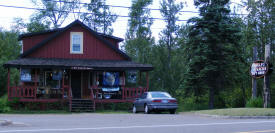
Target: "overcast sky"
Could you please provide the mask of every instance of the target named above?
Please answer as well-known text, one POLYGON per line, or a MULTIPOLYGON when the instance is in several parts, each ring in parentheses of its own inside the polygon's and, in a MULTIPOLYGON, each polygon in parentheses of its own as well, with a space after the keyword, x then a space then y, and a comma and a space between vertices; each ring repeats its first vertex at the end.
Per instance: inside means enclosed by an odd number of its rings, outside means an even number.
MULTIPOLYGON (((14 24, 13 22, 13 18, 18 17, 20 17, 24 19, 24 21, 28 21, 31 14, 33 14, 35 10, 21 9, 20 8, 2 7, 0 6, 0 27, 5 28, 3 29, 9 30, 12 25, 14 24)), ((123 17, 119 17, 113 25, 114 31, 113 35, 119 37, 124 38, 127 28, 128 18, 123 17)), ((0 5, 8 5, 12 6, 29 7, 33 7, 33 5, 30 0, 1 0, 0 5)), ((153 34, 157 39, 160 32, 163 28, 164 28, 165 24, 162 20, 154 20, 154 22, 151 28, 153 34)), ((122 6, 126 6, 130 7, 131 5, 131 0, 106 0, 108 6, 109 5, 122 6)), ((182 11, 197 11, 197 10, 193 5, 193 0, 176 0, 176 2, 186 2, 186 4, 182 11)), ((117 8, 111 7, 112 11, 119 15, 126 16, 128 15, 129 11, 128 9, 124 8, 117 8)), ((182 20, 186 20, 190 18, 199 15, 196 13, 187 13, 185 12, 180 14, 180 19, 182 20)), ((159 9, 160 4, 160 0, 153 0, 153 4, 149 8, 159 9)), ((152 17, 157 18, 161 18, 159 11, 153 10, 151 12, 152 17)), ((69 18, 62 26, 62 27, 66 26, 66 25, 75 20, 73 18, 69 18)), ((81 1, 86 3, 90 1, 91 0, 83 0, 81 1)), ((179 24, 182 24, 186 22, 184 22, 179 22, 179 24)))

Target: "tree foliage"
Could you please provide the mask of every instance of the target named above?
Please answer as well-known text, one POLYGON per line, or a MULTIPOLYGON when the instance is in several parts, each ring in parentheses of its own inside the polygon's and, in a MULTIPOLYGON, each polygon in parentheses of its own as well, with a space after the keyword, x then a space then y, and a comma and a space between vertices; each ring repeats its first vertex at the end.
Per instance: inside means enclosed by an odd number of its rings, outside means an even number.
MULTIPOLYGON (((247 44, 247 52, 249 55, 249 60, 251 60, 252 54, 251 50, 253 46, 257 46, 258 50, 258 59, 263 60, 264 60, 265 46, 265 45, 270 44, 271 46, 271 58, 270 60, 274 65, 275 57, 274 53, 275 51, 275 5, 274 0, 263 0, 259 1, 253 0, 247 0, 247 1, 243 3, 246 5, 248 14, 245 20, 246 29, 243 30, 245 34, 245 36, 244 40, 247 44)), ((271 106, 275 107, 275 102, 273 102, 275 97, 275 90, 273 82, 271 82, 271 106)), ((261 86, 258 87, 258 96, 259 96, 263 95, 262 91, 263 91, 261 82, 263 81, 259 80, 258 79, 258 84, 260 83, 261 86)), ((274 74, 271 74, 271 81, 275 80, 274 74)))
POLYGON ((102 32, 102 33, 111 35, 113 32, 112 23, 116 21, 117 17, 117 15, 113 13, 112 12, 106 4, 105 0, 91 0, 90 3, 85 5, 85 7, 88 11, 88 13, 83 13, 81 16, 82 21, 89 26, 89 27, 98 32, 102 32))
MULTIPOLYGON (((7 90, 6 82, 7 80, 7 69, 3 67, 3 64, 10 60, 16 59, 20 52, 20 47, 17 40, 18 34, 15 32, 5 31, 0 29, 0 82, 0 96, 4 95, 7 90)), ((16 70, 12 70, 11 73, 11 79, 10 83, 13 84, 18 81, 18 73, 16 70)))
POLYGON ((38 32, 50 29, 50 24, 49 22, 45 24, 41 22, 41 21, 34 18, 31 18, 29 24, 28 22, 24 22, 22 18, 14 18, 14 22, 15 24, 12 29, 19 33, 23 33, 26 29, 26 31, 31 33, 32 32, 38 32))
POLYGON ((159 40, 158 44, 159 50, 160 48, 162 52, 157 54, 155 57, 157 58, 161 58, 160 62, 153 65, 157 65, 159 67, 156 71, 161 74, 158 78, 159 82, 161 82, 161 88, 166 90, 172 94, 175 94, 175 90, 179 87, 180 80, 179 75, 182 69, 180 68, 181 64, 181 62, 179 62, 181 58, 178 54, 179 54, 179 51, 178 34, 180 27, 178 23, 175 23, 180 19, 178 18, 179 12, 183 7, 183 3, 182 2, 178 3, 172 0, 162 0, 160 3, 160 12, 165 21, 165 27, 161 32, 159 35, 159 40))
POLYGON ((53 26, 55 28, 59 28, 68 17, 71 11, 72 13, 78 5, 79 0, 54 0, 56 1, 50 0, 42 0, 36 1, 38 0, 32 0, 35 6, 42 8, 44 10, 38 10, 34 15, 33 13, 32 19, 38 20, 44 24, 46 24, 50 22, 53 26))
POLYGON ((179 25, 175 22, 180 19, 178 17, 179 12, 183 7, 183 3, 176 4, 174 0, 162 0, 160 3, 161 7, 160 12, 162 16, 165 20, 166 25, 164 30, 161 32, 160 37, 160 44, 162 44, 166 46, 168 54, 167 57, 167 61, 168 69, 172 68, 171 67, 171 53, 176 44, 176 38, 175 34, 177 33, 179 29, 179 25))
MULTIPOLYGON (((258 1, 252 0, 248 0, 248 1, 244 3, 247 7, 247 11, 249 12, 248 16, 246 18, 247 32, 247 36, 246 40, 250 46, 257 46, 258 48, 259 58, 264 58, 264 48, 266 44, 270 44, 274 44, 275 37, 275 4, 274 0, 262 0, 258 1)), ((275 46, 273 45, 272 46, 272 50, 274 53, 274 50, 275 46)))
POLYGON ((199 0, 195 1, 195 5, 200 8, 200 17, 190 19, 188 23, 192 24, 189 34, 189 40, 188 45, 184 46, 185 57, 185 61, 187 65, 188 69, 185 76, 183 80, 184 82, 183 86, 187 94, 193 92, 195 96, 199 97, 206 93, 209 93, 209 108, 214 108, 214 104, 215 95, 218 95, 220 90, 222 90, 229 86, 233 86, 232 81, 238 80, 237 76, 241 70, 237 70, 244 60, 242 59, 241 50, 242 46, 239 43, 241 39, 240 28, 237 23, 233 21, 229 15, 230 11, 226 6, 230 0, 199 0))
POLYGON ((133 58, 133 60, 143 63, 148 63, 150 57, 152 45, 154 44, 154 38, 152 37, 151 26, 153 22, 150 18, 150 10, 145 8, 151 4, 152 4, 152 0, 134 0, 131 7, 129 15, 131 17, 128 21, 128 26, 129 26, 128 30, 126 34, 125 45, 125 49, 128 54, 133 58))

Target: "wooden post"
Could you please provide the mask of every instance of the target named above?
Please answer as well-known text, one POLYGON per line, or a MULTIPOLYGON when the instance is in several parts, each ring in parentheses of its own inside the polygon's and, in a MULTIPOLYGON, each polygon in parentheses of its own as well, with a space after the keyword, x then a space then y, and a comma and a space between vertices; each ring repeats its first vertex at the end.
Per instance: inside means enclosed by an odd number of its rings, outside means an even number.
MULTIPOLYGON (((252 99, 258 98, 257 97, 257 82, 256 78, 253 78, 252 76, 252 99)), ((253 61, 256 61, 257 59, 258 54, 257 50, 257 46, 254 46, 253 49, 253 61)))
POLYGON ((35 92, 34 97, 36 100, 37 88, 37 81, 38 83, 37 75, 37 69, 35 69, 35 87, 34 92, 35 92))
POLYGON ((139 86, 141 86, 141 77, 142 75, 140 70, 139 73, 139 84, 138 82, 139 86))
POLYGON ((8 68, 8 74, 7 81, 7 85, 8 97, 8 101, 10 98, 10 68, 8 68))
POLYGON ((122 88, 122 99, 125 99, 125 71, 123 71, 123 75, 122 88))
POLYGON ((96 88, 98 88, 98 83, 99 85, 98 78, 98 72, 94 72, 96 73, 96 88))
POLYGON ((64 83, 65 77, 64 79, 65 74, 64 71, 65 71, 64 69, 62 76, 62 99, 64 99, 64 85, 65 87, 64 83))
POLYGON ((147 70, 146 75, 146 79, 147 83, 146 88, 147 86, 147 92, 149 89, 149 72, 147 70))
MULTIPOLYGON (((268 108, 270 105, 270 83, 269 74, 267 73, 264 77, 264 85, 263 89, 264 93, 264 108, 268 108)), ((266 44, 265 47, 265 62, 269 64, 270 56, 270 44, 266 44)))

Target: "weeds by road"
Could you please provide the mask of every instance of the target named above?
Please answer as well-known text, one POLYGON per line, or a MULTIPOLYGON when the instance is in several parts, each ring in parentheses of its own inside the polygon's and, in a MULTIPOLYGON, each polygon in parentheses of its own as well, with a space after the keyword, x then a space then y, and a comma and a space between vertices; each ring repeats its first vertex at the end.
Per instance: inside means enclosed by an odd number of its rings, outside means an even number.
POLYGON ((275 109, 273 108, 230 108, 228 109, 219 109, 209 110, 195 111, 193 112, 200 114, 216 115, 229 116, 275 116, 275 109))

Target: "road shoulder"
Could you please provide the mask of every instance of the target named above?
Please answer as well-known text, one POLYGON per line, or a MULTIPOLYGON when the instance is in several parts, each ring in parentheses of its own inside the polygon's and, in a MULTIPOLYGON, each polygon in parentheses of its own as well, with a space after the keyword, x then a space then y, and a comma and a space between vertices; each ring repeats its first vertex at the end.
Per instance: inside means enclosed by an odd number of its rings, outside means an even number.
POLYGON ((196 115, 206 117, 216 118, 227 119, 275 119, 275 116, 230 116, 216 115, 203 114, 197 113, 193 113, 196 115))

